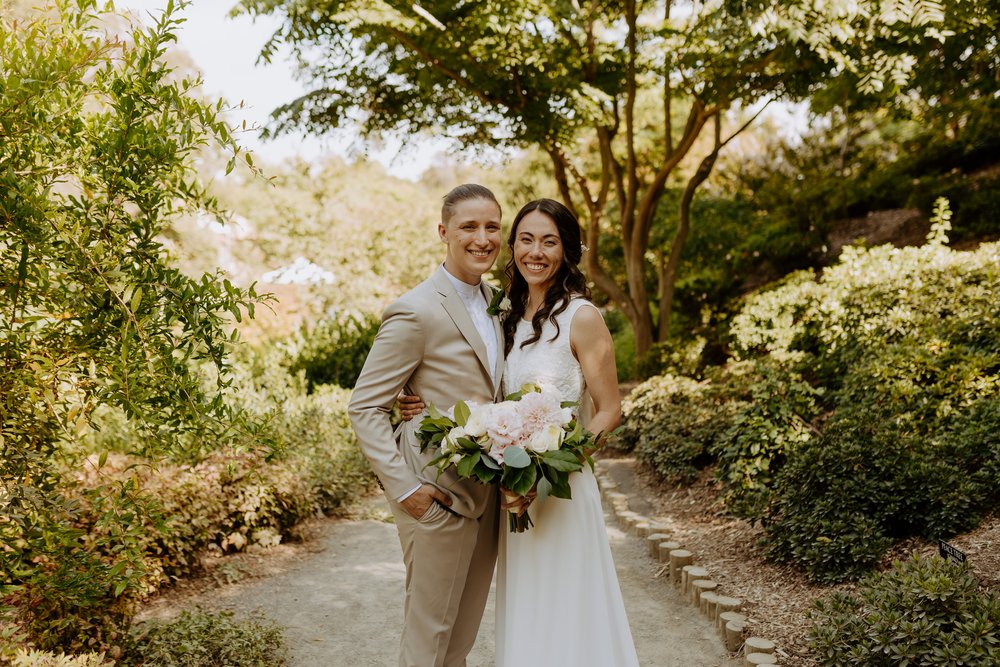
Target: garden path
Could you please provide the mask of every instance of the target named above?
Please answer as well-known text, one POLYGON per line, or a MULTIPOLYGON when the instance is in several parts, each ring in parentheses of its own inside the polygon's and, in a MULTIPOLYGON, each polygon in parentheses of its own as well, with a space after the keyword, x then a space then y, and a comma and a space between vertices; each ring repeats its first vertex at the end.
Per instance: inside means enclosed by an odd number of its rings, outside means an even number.
MULTIPOLYGON (((365 519, 322 521, 307 553, 273 573, 188 596, 160 608, 151 615, 169 616, 195 604, 210 609, 231 609, 239 615, 255 610, 284 627, 289 654, 288 667, 394 666, 400 628, 404 574, 399 544, 381 495, 366 500, 358 513, 365 519)), ((608 518, 608 532, 641 665, 648 667, 696 666, 735 667, 711 625, 681 599, 672 586, 655 577, 659 565, 647 557, 643 542, 620 531, 608 518)), ((493 663, 493 598, 492 593, 478 640, 468 662, 469 667, 490 667, 493 663)))

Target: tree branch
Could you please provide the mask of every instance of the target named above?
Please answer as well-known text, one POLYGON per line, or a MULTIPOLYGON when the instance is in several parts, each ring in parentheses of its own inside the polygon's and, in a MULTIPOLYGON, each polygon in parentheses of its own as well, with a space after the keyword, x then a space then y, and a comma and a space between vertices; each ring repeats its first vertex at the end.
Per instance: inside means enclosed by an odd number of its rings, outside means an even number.
MULTIPOLYGON (((666 160, 671 158, 673 151, 672 122, 672 88, 670 78, 671 71, 669 54, 664 61, 664 142, 666 160)), ((672 0, 666 0, 664 12, 664 21, 669 22, 672 3, 672 0)), ((668 54, 670 53, 669 49, 664 51, 668 54)))
POLYGON ((690 229, 690 209, 696 190, 709 176, 717 159, 719 152, 724 144, 721 139, 721 114, 715 113, 714 118, 714 138, 713 149, 701 162, 699 166, 688 182, 680 200, 678 215, 678 229, 671 243, 669 255, 665 266, 661 260, 659 280, 660 292, 659 299, 660 305, 658 327, 658 341, 666 340, 668 334, 676 283, 676 277, 679 267, 681 255, 690 229))
POLYGON ((626 84, 626 100, 624 112, 626 128, 626 143, 627 147, 626 166, 627 188, 625 194, 625 205, 622 210, 622 229, 624 242, 628 248, 634 247, 633 232, 635 217, 635 203, 638 190, 638 176, 636 167, 634 113, 637 90, 636 73, 636 0, 626 0, 626 21, 627 25, 626 46, 627 51, 626 84))
POLYGON ((672 156, 664 161, 652 180, 639 204, 636 219, 633 247, 639 247, 641 251, 633 251, 633 260, 646 247, 656 205, 662 195, 664 186, 669 175, 690 151, 706 122, 719 112, 718 108, 705 109, 701 101, 695 98, 689 113, 684 133, 672 156))
POLYGON ((555 179, 563 202, 578 219, 579 217, 577 210, 574 204, 569 186, 566 170, 562 155, 554 145, 546 148, 546 151, 549 155, 553 165, 555 179))

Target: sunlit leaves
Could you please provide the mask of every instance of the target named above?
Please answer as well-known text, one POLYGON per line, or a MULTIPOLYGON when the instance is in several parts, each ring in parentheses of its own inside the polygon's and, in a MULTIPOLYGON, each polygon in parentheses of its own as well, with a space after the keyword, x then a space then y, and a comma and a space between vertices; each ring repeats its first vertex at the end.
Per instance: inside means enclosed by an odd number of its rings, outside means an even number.
MULTIPOLYGON (((152 29, 130 28, 120 38, 102 31, 96 2, 61 0, 53 8, 15 26, 6 16, 0 18, 0 323, 0 511, 0 542, 14 547, 0 551, 0 593, 17 592, 24 583, 53 590, 48 602, 33 612, 42 644, 73 644, 88 635, 105 642, 103 631, 79 625, 90 605, 115 603, 137 588, 142 567, 120 567, 118 558, 138 558, 129 539, 138 491, 123 487, 120 503, 106 505, 121 526, 115 559, 101 555, 108 544, 89 544, 72 529, 75 508, 60 495, 65 482, 52 469, 62 439, 74 439, 99 405, 118 406, 142 435, 140 450, 154 460, 167 456, 196 459, 204 452, 185 450, 180 443, 199 443, 196 449, 253 441, 256 423, 225 397, 230 382, 227 357, 236 339, 230 320, 252 310, 257 295, 212 275, 192 280, 173 268, 160 237, 172 216, 185 211, 215 210, 216 205, 197 176, 192 161, 211 143, 237 155, 239 151, 217 105, 189 96, 192 82, 178 82, 162 59, 178 24, 171 1, 152 29), (63 580, 50 579, 37 559, 45 557, 67 569, 63 580), (57 623, 45 614, 66 614, 57 623)), ((127 615, 127 601, 109 617, 113 623, 127 615)))

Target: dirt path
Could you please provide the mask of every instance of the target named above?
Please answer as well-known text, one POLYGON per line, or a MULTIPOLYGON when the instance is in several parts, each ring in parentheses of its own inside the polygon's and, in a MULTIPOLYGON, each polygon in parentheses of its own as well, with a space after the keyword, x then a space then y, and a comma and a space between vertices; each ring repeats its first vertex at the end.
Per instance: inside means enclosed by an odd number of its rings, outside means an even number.
MULTIPOLYGON (((382 497, 367 500, 362 515, 377 517, 363 520, 328 520, 321 524, 306 551, 286 560, 285 565, 268 575, 173 600, 168 595, 147 611, 146 616, 170 616, 182 607, 228 608, 242 615, 254 610, 284 626, 290 667, 394 666, 400 627, 404 573, 394 525, 377 518, 388 515, 382 497)), ((689 606, 683 603, 672 587, 654 576, 658 567, 647 557, 642 542, 627 536, 609 522, 608 530, 640 662, 644 667, 699 666, 735 667, 711 626, 689 606)), ((491 597, 475 649, 469 659, 469 667, 493 666, 493 601, 491 597)))

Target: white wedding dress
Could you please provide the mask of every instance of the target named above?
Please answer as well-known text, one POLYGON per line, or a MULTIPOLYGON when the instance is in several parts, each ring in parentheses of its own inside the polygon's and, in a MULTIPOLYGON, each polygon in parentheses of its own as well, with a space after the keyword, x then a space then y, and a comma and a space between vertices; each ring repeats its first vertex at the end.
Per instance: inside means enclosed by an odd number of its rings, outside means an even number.
MULTIPOLYGON (((502 518, 497 580, 496 637, 496 667, 626 667, 639 666, 609 545, 599 491, 592 471, 586 465, 582 471, 570 474, 571 500, 551 497, 532 503, 529 510, 534 526, 523 533, 509 533, 506 515, 502 518)), ((513 347, 505 363, 504 380, 506 391, 515 391, 528 381, 557 387, 564 401, 580 401, 586 388, 581 368, 570 348, 570 324, 579 307, 595 307, 586 299, 574 298, 566 310, 557 317, 561 329, 557 340, 550 341, 557 331, 551 321, 544 324, 540 340, 522 349, 519 345, 533 334, 530 321, 519 322, 513 347)))

